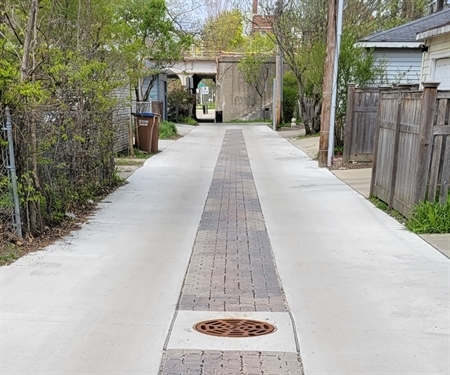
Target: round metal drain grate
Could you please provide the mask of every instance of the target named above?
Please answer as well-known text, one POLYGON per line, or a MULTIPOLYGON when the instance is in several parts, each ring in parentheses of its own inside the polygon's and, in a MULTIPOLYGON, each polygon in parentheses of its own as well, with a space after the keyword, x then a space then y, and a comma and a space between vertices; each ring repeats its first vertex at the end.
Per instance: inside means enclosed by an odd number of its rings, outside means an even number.
POLYGON ((198 332, 214 336, 229 337, 250 337, 259 336, 271 333, 275 330, 275 327, 270 323, 246 319, 214 319, 197 323, 194 327, 198 332))

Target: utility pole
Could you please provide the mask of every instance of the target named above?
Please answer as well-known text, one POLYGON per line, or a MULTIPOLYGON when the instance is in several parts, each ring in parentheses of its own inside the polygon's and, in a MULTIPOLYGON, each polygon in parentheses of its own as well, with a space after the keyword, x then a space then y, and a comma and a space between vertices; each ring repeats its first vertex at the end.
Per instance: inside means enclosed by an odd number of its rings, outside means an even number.
POLYGON ((344 0, 338 0, 337 19, 337 23, 336 27, 337 31, 336 39, 335 54, 333 73, 332 96, 332 101, 330 117, 329 142, 327 160, 327 166, 331 167, 334 155, 335 133, 335 122, 337 102, 338 76, 339 55, 340 51, 340 44, 342 32, 343 12, 343 5, 344 0))
POLYGON ((277 43, 276 67, 276 124, 281 126, 282 116, 282 103, 283 91, 282 93, 283 87, 283 60, 282 53, 281 49, 277 43))
POLYGON ((330 0, 329 3, 327 33, 327 42, 325 66, 323 85, 323 91, 321 115, 321 124, 319 146, 318 161, 319 167, 326 167, 327 165, 330 130, 330 121, 332 102, 333 81, 334 63, 336 47, 336 0, 330 0))
MULTIPOLYGON (((276 63, 275 61, 276 76, 275 80, 276 84, 276 98, 273 99, 276 101, 276 113, 274 114, 276 121, 276 125, 281 125, 282 117, 282 103, 283 91, 282 93, 283 85, 283 54, 282 50, 280 46, 280 41, 277 36, 276 57, 276 63)), ((283 11, 283 0, 277 0, 275 8, 275 22, 279 22, 281 16, 283 11)))
POLYGON ((275 131, 277 130, 276 125, 277 125, 276 118, 277 101, 275 100, 277 93, 277 80, 278 79, 274 78, 273 83, 273 91, 272 110, 273 116, 272 114, 273 130, 275 131))

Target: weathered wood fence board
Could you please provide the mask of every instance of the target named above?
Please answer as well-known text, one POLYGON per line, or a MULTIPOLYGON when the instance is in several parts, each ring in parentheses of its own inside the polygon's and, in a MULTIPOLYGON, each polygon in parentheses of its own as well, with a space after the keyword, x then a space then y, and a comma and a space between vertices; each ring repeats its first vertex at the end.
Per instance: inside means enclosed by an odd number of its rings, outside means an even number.
POLYGON ((385 93, 382 101, 380 101, 379 112, 385 115, 378 118, 378 134, 376 162, 376 168, 374 163, 373 171, 378 170, 384 171, 384 173, 379 173, 372 176, 372 181, 376 181, 371 187, 371 193, 386 202, 390 202, 391 181, 393 181, 392 174, 394 165, 395 127, 398 115, 398 95, 395 93, 385 93))
POLYGON ((372 161, 373 157, 374 143, 377 118, 377 111, 379 92, 379 88, 356 88, 355 85, 349 85, 347 101, 347 112, 344 137, 344 147, 343 160, 345 164, 350 161, 361 161, 363 162, 372 161))
POLYGON ((426 198, 431 201, 438 199, 442 203, 446 202, 448 195, 450 183, 450 126, 449 122, 450 102, 450 92, 438 92, 435 84, 424 84, 424 91, 381 91, 379 97, 376 133, 374 138, 375 142, 371 189, 371 194, 386 202, 391 207, 397 210, 405 216, 409 217, 414 206, 426 198))
POLYGON ((427 200, 434 201, 438 195, 440 203, 445 203, 448 196, 450 175, 450 123, 449 119, 450 115, 450 92, 438 92, 435 125, 433 131, 433 150, 430 171, 427 200))

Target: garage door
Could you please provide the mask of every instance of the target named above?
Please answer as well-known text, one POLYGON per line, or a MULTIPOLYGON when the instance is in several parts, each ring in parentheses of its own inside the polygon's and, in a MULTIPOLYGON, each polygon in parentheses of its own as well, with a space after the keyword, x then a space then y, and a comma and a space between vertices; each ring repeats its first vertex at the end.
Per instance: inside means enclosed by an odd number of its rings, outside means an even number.
POLYGON ((441 82, 438 89, 441 90, 450 90, 450 57, 446 58, 436 59, 436 64, 435 68, 434 81, 439 82, 441 82))

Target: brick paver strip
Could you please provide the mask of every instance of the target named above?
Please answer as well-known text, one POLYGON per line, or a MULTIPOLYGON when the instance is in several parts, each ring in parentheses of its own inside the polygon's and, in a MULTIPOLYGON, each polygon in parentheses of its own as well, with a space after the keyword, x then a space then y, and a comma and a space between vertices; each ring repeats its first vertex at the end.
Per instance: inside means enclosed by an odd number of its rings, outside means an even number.
POLYGON ((180 297, 178 309, 183 310, 216 311, 286 311, 283 294, 278 279, 268 236, 247 153, 242 130, 227 130, 215 170, 197 235, 190 263, 180 297))
POLYGON ((271 352, 220 351, 210 350, 206 351, 196 350, 167 350, 163 372, 164 375, 183 375, 187 374, 206 375, 224 374, 229 375, 294 375, 298 375, 302 373, 299 361, 295 353, 271 352))
MULTIPOLYGON (((270 244, 246 149, 242 130, 227 130, 215 170, 197 235, 178 305, 178 310, 215 311, 265 311, 286 312, 285 300, 278 278, 270 244)), ((303 373, 297 353, 244 351, 186 350, 166 350, 162 363, 161 375, 182 375, 186 374, 207 375, 221 374, 228 375, 299 375, 303 373)))

